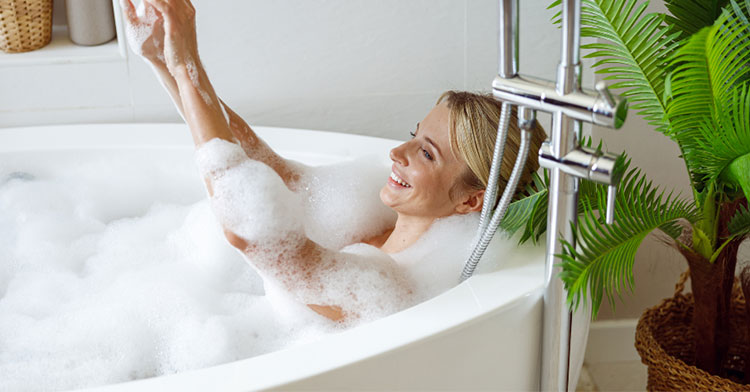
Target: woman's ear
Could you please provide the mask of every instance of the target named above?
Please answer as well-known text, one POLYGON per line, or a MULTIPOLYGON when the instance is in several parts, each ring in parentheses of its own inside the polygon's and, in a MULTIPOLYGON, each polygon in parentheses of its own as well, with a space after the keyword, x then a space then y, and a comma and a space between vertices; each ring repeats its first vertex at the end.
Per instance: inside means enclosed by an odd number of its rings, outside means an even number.
POLYGON ((461 203, 456 206, 456 213, 461 214, 466 214, 472 212, 476 212, 481 211, 483 205, 483 201, 485 190, 472 190, 467 194, 463 196, 461 203))

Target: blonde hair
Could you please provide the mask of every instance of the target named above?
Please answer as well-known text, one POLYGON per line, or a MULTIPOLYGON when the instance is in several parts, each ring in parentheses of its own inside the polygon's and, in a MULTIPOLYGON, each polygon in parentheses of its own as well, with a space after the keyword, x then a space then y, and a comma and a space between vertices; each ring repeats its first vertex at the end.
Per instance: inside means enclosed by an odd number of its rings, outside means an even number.
MULTIPOLYGON (((487 187, 502 104, 490 95, 456 91, 447 91, 438 98, 437 104, 445 102, 450 110, 449 119, 450 144, 452 152, 466 163, 469 169, 463 177, 463 185, 470 189, 483 190, 487 187)), ((507 138, 500 170, 500 177, 498 181, 498 188, 501 193, 507 185, 520 147, 520 131, 515 106, 511 112, 507 138)), ((535 120, 533 128, 529 155, 516 191, 517 197, 532 180, 532 174, 538 170, 538 151, 546 137, 544 130, 535 120)))

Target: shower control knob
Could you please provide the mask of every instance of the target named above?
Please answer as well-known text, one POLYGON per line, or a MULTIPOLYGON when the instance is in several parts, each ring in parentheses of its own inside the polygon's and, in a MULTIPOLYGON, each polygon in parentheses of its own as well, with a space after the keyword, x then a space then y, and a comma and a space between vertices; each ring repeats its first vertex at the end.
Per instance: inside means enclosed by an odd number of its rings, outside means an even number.
POLYGON ((617 104, 617 103, 614 97, 607 87, 605 81, 600 81, 596 83, 595 88, 599 94, 610 106, 614 108, 617 104))
POLYGON ((598 93, 596 99, 596 103, 592 109, 595 122, 602 124, 606 118, 608 126, 617 129, 621 128, 627 116, 628 107, 628 103, 626 99, 622 97, 617 97, 613 95, 606 85, 605 81, 600 81, 595 84, 595 89, 598 93), (596 121, 597 118, 601 121, 596 121))

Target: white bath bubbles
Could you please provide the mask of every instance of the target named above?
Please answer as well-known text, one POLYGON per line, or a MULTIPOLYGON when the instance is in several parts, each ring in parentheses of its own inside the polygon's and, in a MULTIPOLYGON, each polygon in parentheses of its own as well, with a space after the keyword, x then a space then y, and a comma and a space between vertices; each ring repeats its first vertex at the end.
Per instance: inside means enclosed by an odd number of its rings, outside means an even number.
POLYGON ((382 184, 387 176, 364 177, 373 170, 360 171, 362 165, 342 164, 325 168, 306 168, 299 166, 301 181, 294 186, 300 189, 300 193, 293 193, 273 170, 264 164, 247 158, 239 145, 219 139, 213 139, 199 148, 196 157, 201 173, 209 179, 213 193, 211 200, 212 207, 222 226, 247 242, 249 248, 245 252, 249 262, 259 269, 266 279, 270 279, 290 293, 299 303, 339 307, 346 314, 347 324, 380 318, 413 304, 411 290, 414 285, 409 282, 406 274, 388 255, 374 248, 372 252, 351 251, 339 252, 340 247, 372 237, 373 233, 382 233, 392 216, 377 199, 377 187, 372 186, 373 182, 382 184), (308 239, 309 232, 321 242, 311 245, 308 239), (385 212, 385 217, 376 216, 378 211, 385 212))
MULTIPOLYGON (((431 227, 416 243, 403 251, 391 256, 406 269, 416 286, 415 292, 418 296, 417 300, 421 301, 435 296, 449 289, 457 284, 463 267, 471 252, 475 233, 479 220, 479 213, 472 213, 464 215, 456 215, 439 219, 431 227), (444 246, 449 240, 452 246, 444 246)), ((492 241, 488 247, 486 253, 478 267, 478 271, 492 271, 497 269, 502 265, 508 267, 505 255, 511 252, 519 253, 524 251, 516 249, 516 240, 508 240, 502 233, 498 233, 498 238, 492 241)))
MULTIPOLYGON (((440 219, 413 247, 391 257, 370 246, 351 242, 379 234, 394 223, 395 215, 379 202, 378 191, 388 178, 389 168, 368 158, 305 170, 292 193, 269 167, 244 158, 241 149, 219 142, 213 155, 196 154, 204 173, 214 174, 213 192, 225 201, 211 207, 191 149, 172 149, 45 151, 41 160, 39 151, 3 153, 0 166, 0 390, 55 390, 100 385, 184 371, 233 361, 318 339, 341 328, 307 308, 306 303, 331 304, 357 310, 354 323, 381 317, 455 286, 475 229, 475 216, 440 219), (320 269, 315 282, 326 290, 302 282, 290 293, 279 282, 264 282, 245 258, 227 243, 216 216, 228 227, 259 243, 273 242, 273 238, 296 233, 320 243, 320 269), (245 210, 242 215, 220 210, 222 205, 245 210)), ((501 240, 493 249, 496 255, 511 246, 501 240)))
POLYGON ((0 360, 0 390, 55 390, 119 382, 215 365, 271 351, 331 330, 331 323, 309 313, 295 313, 296 318, 280 318, 263 295, 263 282, 223 237, 208 204, 189 151, 174 155, 158 153, 86 153, 76 160, 50 151, 46 158, 55 165, 24 159, 24 154, 4 154, 0 166, 0 360))
POLYGON ((340 249, 347 245, 381 234, 395 224, 396 213, 380 201, 379 193, 390 173, 390 167, 373 163, 379 162, 381 157, 364 156, 350 161, 318 167, 314 171, 304 170, 297 186, 304 199, 304 207, 306 235, 315 242, 331 249, 340 249))
POLYGON ((287 188, 279 176, 269 167, 258 161, 250 160, 239 145, 214 138, 197 150, 196 159, 200 171, 204 178, 209 178, 213 192, 211 199, 212 208, 219 221, 227 229, 246 240, 258 244, 274 243, 291 235, 303 232, 303 217, 302 199, 287 188))

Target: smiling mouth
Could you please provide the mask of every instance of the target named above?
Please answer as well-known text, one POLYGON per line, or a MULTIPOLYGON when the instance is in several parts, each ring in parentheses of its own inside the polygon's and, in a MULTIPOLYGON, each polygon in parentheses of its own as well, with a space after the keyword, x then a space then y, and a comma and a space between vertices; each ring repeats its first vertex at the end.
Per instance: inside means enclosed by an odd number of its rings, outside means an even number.
POLYGON ((412 186, 410 185, 398 176, 393 172, 391 172, 390 177, 390 179, 394 181, 396 183, 404 187, 409 188, 412 186))

